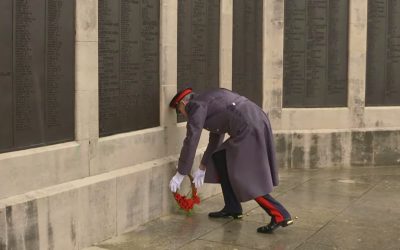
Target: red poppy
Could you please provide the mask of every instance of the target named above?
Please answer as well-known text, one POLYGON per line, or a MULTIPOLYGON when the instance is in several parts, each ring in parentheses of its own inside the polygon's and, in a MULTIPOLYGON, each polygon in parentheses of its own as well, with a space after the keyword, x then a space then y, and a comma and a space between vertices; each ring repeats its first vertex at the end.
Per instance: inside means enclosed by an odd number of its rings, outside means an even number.
POLYGON ((180 208, 186 211, 187 212, 191 212, 191 211, 194 207, 195 204, 200 204, 200 199, 197 194, 197 190, 193 182, 193 177, 190 175, 188 175, 191 183, 192 194, 190 199, 185 196, 183 196, 178 193, 177 192, 173 193, 175 199, 180 208))

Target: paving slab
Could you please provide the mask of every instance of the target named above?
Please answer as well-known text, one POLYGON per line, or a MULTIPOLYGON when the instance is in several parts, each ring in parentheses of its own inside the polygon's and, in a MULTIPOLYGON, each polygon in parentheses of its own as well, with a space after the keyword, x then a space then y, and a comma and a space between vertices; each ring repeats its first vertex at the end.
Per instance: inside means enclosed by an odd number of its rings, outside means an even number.
POLYGON ((212 250, 216 249, 221 250, 251 250, 254 248, 251 248, 240 246, 223 243, 211 241, 203 240, 195 240, 181 247, 180 249, 189 250, 212 250))
POLYGON ((281 184, 271 195, 287 207, 293 218, 298 217, 292 226, 280 228, 270 235, 257 233, 255 229, 266 224, 270 221, 270 217, 253 201, 242 203, 244 214, 243 220, 221 219, 211 219, 206 215, 212 211, 219 211, 223 206, 223 198, 220 194, 203 201, 196 209, 194 214, 189 217, 177 211, 172 214, 152 221, 140 226, 133 231, 100 243, 84 250, 119 250, 152 249, 244 249, 290 249, 305 250, 352 249, 389 249, 400 250, 400 167, 395 167, 362 167, 358 168, 322 169, 305 170, 291 169, 282 171, 280 176, 281 184))
POLYGON ((334 246, 325 245, 321 244, 307 242, 305 243, 304 243, 297 248, 295 249, 298 250, 338 250, 338 248, 334 246))
POLYGON ((270 234, 261 234, 256 232, 257 228, 266 224, 267 223, 261 223, 249 221, 242 221, 234 220, 216 229, 201 237, 200 239, 247 247, 255 249, 294 249, 297 247, 314 233, 314 231, 300 228, 290 227, 278 231, 272 235, 270 234))
POLYGON ((400 232, 398 228, 397 229, 387 225, 382 225, 378 227, 374 227, 377 225, 376 221, 371 218, 371 226, 359 226, 351 224, 335 223, 331 223, 319 231, 307 241, 310 242, 325 245, 339 249, 344 249, 381 250, 391 249, 396 250, 400 249, 400 232))
MULTIPOLYGON (((295 222, 292 227, 315 230, 313 229, 322 227, 329 222, 335 218, 339 213, 338 211, 328 210, 324 208, 320 208, 316 207, 307 209, 299 207, 290 207, 289 211, 294 219, 296 217, 298 218, 294 220, 295 222)), ((243 220, 263 223, 268 224, 271 218, 262 208, 258 207, 247 214, 243 219, 243 220)))
POLYGON ((198 238, 212 230, 228 222, 225 220, 215 220, 205 219, 199 214, 188 217, 184 215, 174 215, 162 217, 162 218, 148 223, 134 231, 114 238, 98 245, 98 247, 107 249, 118 250, 141 249, 177 249, 187 243, 198 238))

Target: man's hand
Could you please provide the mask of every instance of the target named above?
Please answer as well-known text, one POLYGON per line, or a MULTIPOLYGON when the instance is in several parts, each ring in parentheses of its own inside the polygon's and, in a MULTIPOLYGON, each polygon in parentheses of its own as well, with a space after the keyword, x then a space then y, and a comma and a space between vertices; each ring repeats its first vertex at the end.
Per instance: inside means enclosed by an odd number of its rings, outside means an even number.
POLYGON ((194 174, 194 178, 193 183, 194 183, 196 188, 199 188, 204 184, 205 170, 198 169, 194 174))
POLYGON ((175 177, 174 175, 170 181, 170 184, 169 184, 171 191, 175 193, 180 187, 182 180, 183 182, 184 176, 185 175, 182 175, 178 172, 176 172, 175 177))

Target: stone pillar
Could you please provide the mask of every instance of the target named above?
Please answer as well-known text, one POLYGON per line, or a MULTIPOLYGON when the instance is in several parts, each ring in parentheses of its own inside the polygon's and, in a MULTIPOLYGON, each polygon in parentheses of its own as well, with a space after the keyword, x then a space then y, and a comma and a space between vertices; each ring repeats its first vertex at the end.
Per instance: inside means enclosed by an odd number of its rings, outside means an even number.
POLYGON ((178 16, 177 9, 178 7, 177 0, 161 0, 160 17, 160 83, 161 87, 160 106, 160 116, 161 126, 174 126, 176 123, 176 116, 172 114, 175 112, 170 109, 168 105, 171 98, 176 94, 177 88, 177 26, 178 16))
POLYGON ((220 87, 228 89, 232 89, 232 45, 233 23, 233 0, 221 0, 221 4, 220 11, 221 15, 220 26, 220 87))
POLYGON ((264 0, 263 3, 263 61, 263 109, 268 112, 272 123, 278 125, 277 128, 282 127, 277 124, 281 121, 283 84, 283 61, 284 27, 284 0, 264 0))
POLYGON ((88 141, 89 145, 89 159, 92 160, 95 155, 97 142, 99 135, 99 128, 98 115, 99 111, 98 88, 98 4, 98 0, 81 0, 76 2, 76 86, 75 127, 76 141, 83 143, 88 141))
POLYGON ((160 123, 165 129, 165 145, 167 155, 176 154, 178 150, 177 138, 181 137, 174 110, 169 108, 169 102, 176 93, 177 91, 177 43, 178 21, 178 0, 161 0, 160 15, 160 85, 161 89, 160 94, 161 94, 160 101, 160 123))
POLYGON ((364 127, 365 90, 366 82, 366 61, 367 35, 368 1, 362 0, 350 0, 349 19, 349 48, 348 79, 348 98, 349 118, 350 120, 349 125, 353 128, 357 128, 364 127))

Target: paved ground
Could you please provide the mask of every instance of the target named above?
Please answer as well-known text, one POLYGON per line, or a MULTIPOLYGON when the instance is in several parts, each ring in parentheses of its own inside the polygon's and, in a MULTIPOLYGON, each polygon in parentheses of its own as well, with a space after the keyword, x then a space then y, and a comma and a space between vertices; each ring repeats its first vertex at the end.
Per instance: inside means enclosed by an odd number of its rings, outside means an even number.
POLYGON ((313 249, 317 250, 332 249, 371 249, 375 250, 390 249, 400 250, 400 167, 385 168, 365 168, 314 170, 289 170, 281 171, 281 185, 271 194, 287 207, 292 216, 298 218, 292 226, 281 228, 271 235, 260 234, 256 232, 256 228, 267 223, 270 219, 253 200, 243 204, 245 215, 242 220, 220 219, 209 219, 206 214, 211 211, 219 210, 223 205, 222 195, 218 195, 204 201, 193 216, 187 217, 178 213, 155 220, 144 225, 132 232, 101 243, 86 250, 180 249, 293 249, 306 250, 313 249))

